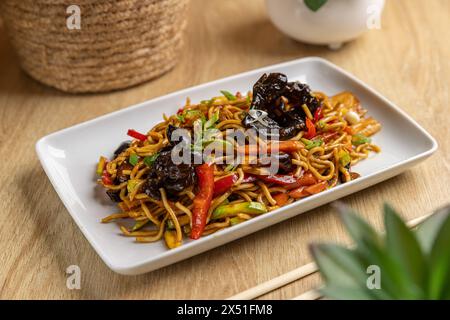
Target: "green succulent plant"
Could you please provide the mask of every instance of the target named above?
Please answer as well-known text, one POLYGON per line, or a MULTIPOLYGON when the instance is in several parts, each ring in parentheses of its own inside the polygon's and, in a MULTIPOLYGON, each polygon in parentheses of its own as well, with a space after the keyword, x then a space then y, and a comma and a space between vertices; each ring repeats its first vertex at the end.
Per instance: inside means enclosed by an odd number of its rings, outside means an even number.
POLYGON ((349 234, 355 243, 354 247, 349 248, 335 244, 321 244, 311 245, 311 252, 325 282, 325 286, 319 290, 327 298, 338 299, 450 299, 450 205, 437 211, 414 229, 410 229, 389 204, 384 204, 384 214, 385 234, 378 233, 367 223, 347 207, 339 205, 341 218, 349 234))

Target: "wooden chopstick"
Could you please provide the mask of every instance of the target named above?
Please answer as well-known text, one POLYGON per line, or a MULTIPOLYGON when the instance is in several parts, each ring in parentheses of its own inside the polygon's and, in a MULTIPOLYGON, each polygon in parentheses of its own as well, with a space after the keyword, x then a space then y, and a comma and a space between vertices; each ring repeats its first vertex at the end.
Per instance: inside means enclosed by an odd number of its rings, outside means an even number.
POLYGON ((244 291, 231 297, 227 298, 227 300, 250 300, 260 296, 274 290, 286 285, 290 283, 305 277, 313 273, 317 272, 317 267, 315 263, 311 262, 289 272, 279 276, 275 278, 260 284, 254 287, 244 291))
POLYGON ((317 300, 323 298, 323 296, 320 291, 316 289, 312 289, 291 299, 292 300, 317 300))
MULTIPOLYGON (((226 299, 229 300, 251 300, 270 292, 281 287, 310 275, 318 271, 318 269, 315 263, 311 262, 291 271, 246 290, 226 299)), ((322 296, 317 289, 313 289, 293 298, 293 300, 313 300, 320 299, 322 296)), ((428 214, 411 220, 406 223, 409 228, 413 228, 417 226, 433 214, 428 214)))

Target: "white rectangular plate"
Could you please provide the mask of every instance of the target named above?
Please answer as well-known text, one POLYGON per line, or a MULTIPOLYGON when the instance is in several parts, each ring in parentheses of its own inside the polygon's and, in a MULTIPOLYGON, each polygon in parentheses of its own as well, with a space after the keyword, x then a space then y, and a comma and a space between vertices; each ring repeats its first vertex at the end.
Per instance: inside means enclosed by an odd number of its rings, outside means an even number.
POLYGON ((190 257, 244 236, 380 182, 396 175, 431 155, 437 148, 436 140, 400 109, 362 82, 338 67, 323 59, 313 57, 293 61, 263 68, 183 90, 118 111, 54 133, 40 139, 36 146, 37 153, 44 169, 54 187, 69 212, 85 236, 107 265, 116 272, 129 275, 145 273, 190 257), (374 138, 374 142, 381 147, 382 151, 357 165, 355 171, 361 174, 361 178, 293 203, 287 206, 195 241, 188 241, 176 249, 167 250, 163 241, 150 244, 136 244, 133 239, 121 236, 116 224, 100 224, 101 218, 116 211, 116 206, 109 201, 103 191, 96 187, 94 173, 96 164, 100 155, 110 155, 122 141, 127 140, 126 131, 130 128, 145 132, 162 119, 162 113, 171 114, 176 112, 184 103, 187 96, 194 102, 216 96, 220 90, 248 92, 263 72, 279 72, 287 74, 290 80, 298 80, 308 83, 312 89, 331 95, 347 90, 353 92, 372 116, 381 122, 383 128, 374 138))

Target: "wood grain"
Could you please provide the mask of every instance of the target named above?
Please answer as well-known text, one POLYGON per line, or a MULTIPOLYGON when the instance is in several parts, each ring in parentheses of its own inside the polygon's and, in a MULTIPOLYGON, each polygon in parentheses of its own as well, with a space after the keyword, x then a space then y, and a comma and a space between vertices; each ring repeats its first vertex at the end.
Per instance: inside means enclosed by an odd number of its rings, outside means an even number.
MULTIPOLYGON (((334 212, 327 205, 193 258, 145 275, 129 277, 115 274, 106 267, 82 235, 60 201, 39 164, 34 149, 37 139, 49 133, 139 102, 183 88, 266 65, 312 55, 324 57, 350 71, 403 108, 438 140, 440 147, 434 156, 406 173, 343 199, 381 229, 380 205, 387 200, 402 211, 405 218, 410 219, 427 213, 449 201, 450 197, 449 93, 450 21, 448 17, 450 2, 445 0, 404 0, 388 1, 381 30, 373 30, 336 52, 324 48, 299 44, 287 38, 274 28, 267 18, 262 0, 243 1, 193 0, 190 11, 190 23, 181 63, 171 72, 157 80, 122 91, 95 95, 68 95, 39 84, 20 71, 17 61, 3 31, 0 26, 0 152, 1 156, 0 191, 0 299, 55 299, 92 298, 157 299, 225 298, 309 262, 308 243, 320 240, 346 242, 347 238, 334 212), (81 290, 67 290, 65 269, 72 264, 80 265, 82 272, 81 290)), ((294 297, 318 285, 320 278, 315 275, 262 297, 270 299, 294 297)))

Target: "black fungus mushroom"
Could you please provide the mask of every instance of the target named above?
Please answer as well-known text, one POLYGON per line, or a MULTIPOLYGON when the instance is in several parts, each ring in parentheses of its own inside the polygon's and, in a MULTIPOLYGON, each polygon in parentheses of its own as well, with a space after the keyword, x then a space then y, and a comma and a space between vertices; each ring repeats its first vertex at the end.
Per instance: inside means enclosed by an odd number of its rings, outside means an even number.
POLYGON ((130 176, 126 174, 123 173, 124 170, 129 170, 130 172, 133 168, 133 166, 127 162, 123 162, 119 167, 118 165, 116 176, 116 182, 119 184, 128 181, 130 176))
POLYGON ((292 172, 294 168, 290 154, 281 152, 275 155, 278 159, 279 165, 279 169, 278 173, 282 173, 285 174, 290 173, 292 172))
POLYGON ((120 197, 120 191, 116 190, 107 190, 106 193, 113 202, 120 202, 122 201, 120 197))
POLYGON ((258 164, 258 166, 265 167, 271 166, 269 165, 276 159, 278 162, 278 169, 277 174, 288 174, 293 172, 294 168, 290 154, 282 152, 278 152, 280 153, 274 153, 264 158, 259 159, 258 164))
POLYGON ((186 129, 175 126, 169 124, 166 130, 166 135, 170 146, 174 146, 183 141, 183 139, 186 143, 190 143, 189 133, 186 129), (176 137, 173 136, 174 134, 177 130, 181 130, 178 132, 178 136, 176 137))
POLYGON ((131 143, 131 141, 125 141, 123 142, 119 145, 119 146, 114 152, 114 158, 118 157, 117 156, 128 148, 130 147, 131 143))
POLYGON ((195 183, 196 178, 194 165, 185 163, 177 164, 173 162, 171 157, 172 147, 169 146, 162 150, 150 169, 149 175, 142 188, 143 192, 153 198, 160 199, 160 194, 159 189, 164 187, 168 197, 172 199, 176 197, 177 194, 195 183))
POLYGON ((255 129, 259 132, 263 131, 273 133, 275 129, 279 131, 279 139, 284 140, 288 139, 296 135, 300 130, 304 130, 306 126, 305 123, 306 114, 302 107, 304 103, 309 109, 311 113, 315 112, 319 105, 319 101, 312 94, 308 85, 297 82, 289 82, 286 75, 279 73, 270 73, 269 75, 265 74, 256 82, 253 88, 253 98, 250 110, 242 122, 246 127, 255 129), (285 103, 286 98, 290 107, 288 109, 285 103))
POLYGON ((176 197, 177 194, 195 183, 195 168, 192 161, 189 163, 185 163, 175 164, 172 159, 172 151, 177 144, 188 138, 186 135, 180 135, 178 139, 174 139, 173 135, 176 130, 181 128, 169 124, 167 128, 166 135, 169 142, 169 145, 162 149, 150 169, 148 177, 142 188, 143 192, 153 198, 160 199, 160 194, 159 189, 164 187, 168 197, 172 199, 176 197))

